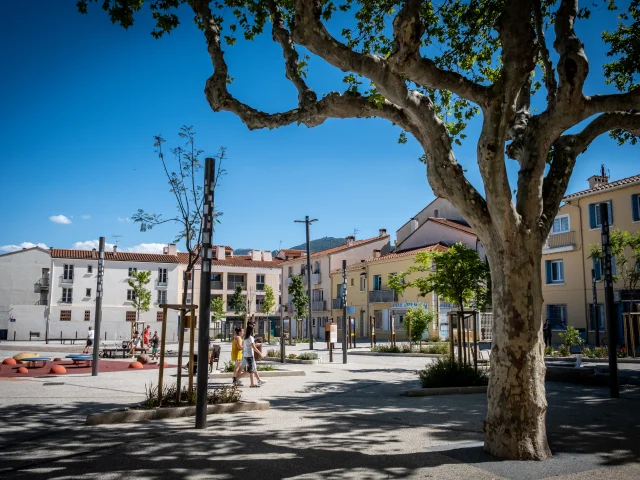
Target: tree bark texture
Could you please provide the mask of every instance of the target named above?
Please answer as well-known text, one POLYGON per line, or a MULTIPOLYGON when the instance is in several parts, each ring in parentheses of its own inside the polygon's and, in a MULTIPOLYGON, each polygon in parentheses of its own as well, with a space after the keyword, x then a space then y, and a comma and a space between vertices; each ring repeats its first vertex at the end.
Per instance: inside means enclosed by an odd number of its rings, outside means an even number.
POLYGON ((505 243, 505 248, 494 250, 488 253, 493 285, 493 311, 494 319, 488 399, 488 414, 484 426, 486 451, 500 458, 515 458, 523 460, 543 460, 552 456, 546 438, 546 412, 544 346, 542 335, 541 248, 540 241, 524 237, 505 243))

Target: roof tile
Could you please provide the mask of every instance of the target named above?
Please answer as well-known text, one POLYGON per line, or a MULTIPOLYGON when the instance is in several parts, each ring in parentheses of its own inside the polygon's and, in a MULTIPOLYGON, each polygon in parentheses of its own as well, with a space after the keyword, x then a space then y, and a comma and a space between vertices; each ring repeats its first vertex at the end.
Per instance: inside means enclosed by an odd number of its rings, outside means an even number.
MULTIPOLYGON (((105 251, 105 260, 114 261, 152 262, 153 263, 179 263, 177 255, 139 253, 127 252, 121 252, 105 251)), ((51 256, 53 258, 86 259, 98 260, 98 250, 83 250, 61 249, 50 248, 51 256)))
POLYGON ((625 178, 615 181, 604 184, 598 185, 592 188, 570 194, 564 197, 562 201, 570 200, 576 198, 598 193, 619 187, 627 185, 632 185, 640 182, 640 175, 635 175, 630 177, 625 178))

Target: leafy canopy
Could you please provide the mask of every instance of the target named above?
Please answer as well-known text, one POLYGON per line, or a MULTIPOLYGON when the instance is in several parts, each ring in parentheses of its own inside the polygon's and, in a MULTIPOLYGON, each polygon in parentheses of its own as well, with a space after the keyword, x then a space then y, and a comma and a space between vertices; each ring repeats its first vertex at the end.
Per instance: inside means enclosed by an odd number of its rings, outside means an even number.
POLYGON ((291 282, 288 289, 291 296, 296 318, 304 317, 307 315, 308 303, 308 298, 305 286, 301 275, 295 275, 291 277, 291 282))
POLYGON ((272 313, 275 307, 275 299, 273 289, 268 285, 264 285, 264 296, 262 302, 261 309, 261 313, 268 316, 272 313))
POLYGON ((127 280, 127 282, 131 290, 133 290, 134 297, 132 301, 132 306, 136 311, 138 320, 139 320, 141 312, 147 312, 150 310, 151 296, 151 291, 144 287, 150 283, 151 271, 138 271, 132 270, 130 276, 127 280))
POLYGON ((211 316, 213 321, 221 320, 225 318, 224 302, 222 297, 215 297, 211 299, 211 316))
MULTIPOLYGON (((614 282, 622 281, 624 290, 634 290, 640 282, 640 232, 630 232, 616 229, 610 232, 610 245, 611 255, 615 257, 615 261, 616 273, 613 277, 614 282)), ((603 256, 602 248, 601 244, 589 245, 589 254, 588 258, 593 259, 602 260, 603 256)))
POLYGON ((232 311, 237 315, 239 315, 246 312, 246 298, 243 294, 242 286, 238 285, 235 290, 233 294, 228 299, 228 304, 232 311))
POLYGON ((427 312, 425 308, 421 307, 412 307, 408 309, 404 324, 407 337, 409 337, 409 329, 411 333, 410 338, 412 342, 417 342, 421 341, 423 335, 432 323, 434 316, 432 312, 427 312))
POLYGON ((465 246, 461 243, 456 243, 444 252, 433 251, 419 252, 416 256, 415 265, 391 278, 389 284, 398 294, 402 294, 408 287, 414 287, 418 289, 422 297, 431 292, 450 302, 459 304, 460 308, 478 296, 478 292, 485 290, 488 267, 475 250, 465 246), (407 276, 415 273, 427 275, 417 277, 407 282, 407 276))

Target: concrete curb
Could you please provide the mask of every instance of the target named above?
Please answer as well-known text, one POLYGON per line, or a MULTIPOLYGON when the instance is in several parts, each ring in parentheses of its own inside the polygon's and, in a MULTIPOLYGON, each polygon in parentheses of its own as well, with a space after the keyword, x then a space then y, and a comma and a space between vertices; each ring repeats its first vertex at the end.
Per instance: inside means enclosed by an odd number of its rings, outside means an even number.
MULTIPOLYGON (((189 406, 185 407, 177 407, 159 408, 151 410, 129 410, 114 412, 100 413, 88 414, 85 424, 91 426, 107 424, 115 424, 164 419, 179 418, 191 416, 195 416, 195 406, 189 406)), ((267 401, 240 401, 242 402, 224 404, 208 405, 208 414, 218 414, 268 410, 271 404, 267 401)))
POLYGON ((376 352, 349 352, 349 355, 374 356, 392 356, 415 357, 439 358, 447 354, 435 354, 411 353, 398 353, 376 352))
MULTIPOLYGON (((304 376, 307 374, 301 370, 275 370, 273 371, 263 371, 257 373, 262 377, 283 377, 300 376, 304 376)), ((209 374, 209 378, 233 378, 233 372, 224 372, 220 373, 213 373, 209 374)))
POLYGON ((411 397, 427 396, 446 395, 469 394, 473 394, 486 393, 488 388, 487 386, 470 386, 468 387, 453 387, 431 388, 426 388, 414 389, 406 391, 404 395, 411 397))
MULTIPOLYGON (((320 358, 312 360, 307 360, 293 359, 285 358, 285 363, 298 364, 307 364, 311 365, 316 364, 320 364, 321 360, 320 358)), ((275 357, 266 357, 262 360, 258 361, 258 363, 271 364, 282 364, 280 360, 275 357)))

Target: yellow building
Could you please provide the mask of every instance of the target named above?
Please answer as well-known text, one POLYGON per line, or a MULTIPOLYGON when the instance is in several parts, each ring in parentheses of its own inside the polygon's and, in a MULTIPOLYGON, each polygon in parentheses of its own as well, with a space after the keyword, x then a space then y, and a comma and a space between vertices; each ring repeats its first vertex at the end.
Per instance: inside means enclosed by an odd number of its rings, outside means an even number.
MULTIPOLYGON (((378 250, 374 251, 373 257, 347 267, 347 303, 350 308, 347 316, 354 319, 355 337, 359 338, 370 337, 370 320, 375 323, 376 340, 386 341, 390 338, 392 321, 394 322, 397 341, 406 340, 404 321, 408 308, 421 305, 431 312, 435 310, 436 316, 428 335, 437 335, 439 330, 439 314, 446 314, 452 305, 439 301, 435 294, 429 294, 425 297, 420 297, 417 288, 408 288, 399 298, 388 286, 389 278, 415 265, 416 253, 428 251, 444 251, 448 248, 442 244, 435 244, 429 246, 381 256, 378 250)), ((338 323, 338 329, 341 330, 343 312, 340 307, 343 284, 343 270, 338 269, 331 271, 332 319, 338 323)), ((407 279, 412 280, 413 274, 407 279)))
MULTIPOLYGON (((598 205, 602 202, 609 202, 611 230, 618 229, 636 233, 640 228, 640 175, 610 182, 606 175, 590 176, 588 189, 568 195, 563 199, 564 203, 559 210, 543 251, 542 264, 543 293, 544 303, 543 312, 552 324, 554 332, 554 342, 560 340, 557 334, 570 325, 589 332, 589 342, 595 342, 595 315, 600 319, 600 338, 607 337, 603 317, 604 294, 602 282, 596 280, 597 301, 596 314, 592 316, 593 304, 592 268, 598 280, 601 272, 599 263, 589 259, 589 246, 601 243, 601 226, 598 205)), ((619 313, 628 292, 622 292, 622 284, 614 284, 614 293, 619 313)))

